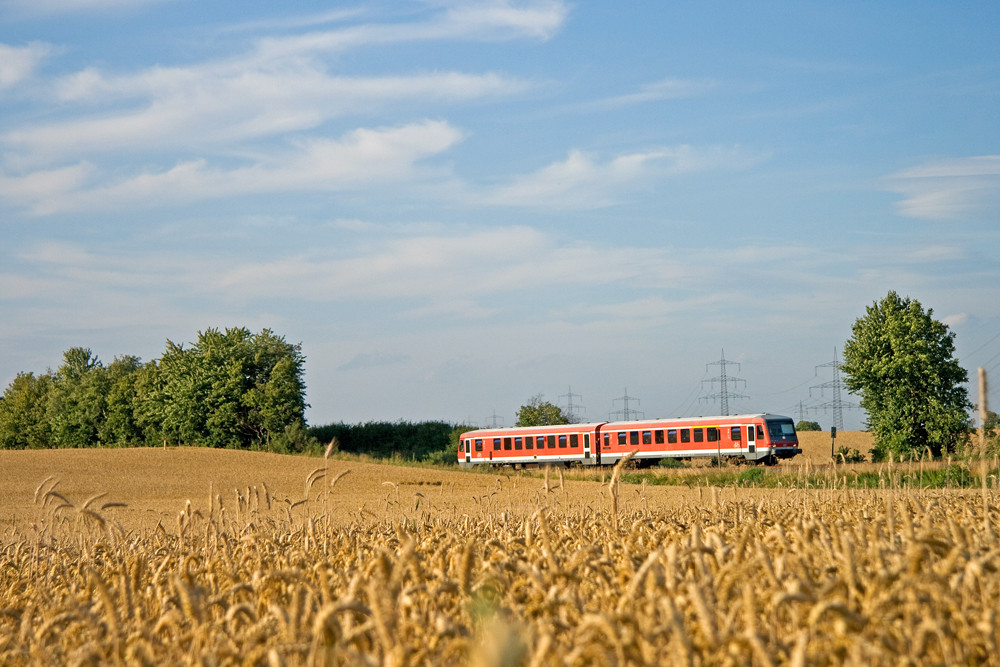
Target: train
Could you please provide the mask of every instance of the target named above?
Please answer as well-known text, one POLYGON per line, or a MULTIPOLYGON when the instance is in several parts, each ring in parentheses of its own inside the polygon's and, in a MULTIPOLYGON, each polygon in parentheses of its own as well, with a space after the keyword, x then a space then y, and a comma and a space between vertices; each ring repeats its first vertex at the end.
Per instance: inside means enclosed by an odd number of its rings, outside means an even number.
POLYGON ((699 457, 735 457, 752 462, 771 465, 801 453, 793 420, 789 417, 766 413, 754 414, 627 421, 613 421, 544 426, 478 429, 461 434, 457 453, 459 466, 494 465, 612 465, 631 452, 635 451, 634 460, 641 466, 653 465, 664 459, 685 459, 699 457))

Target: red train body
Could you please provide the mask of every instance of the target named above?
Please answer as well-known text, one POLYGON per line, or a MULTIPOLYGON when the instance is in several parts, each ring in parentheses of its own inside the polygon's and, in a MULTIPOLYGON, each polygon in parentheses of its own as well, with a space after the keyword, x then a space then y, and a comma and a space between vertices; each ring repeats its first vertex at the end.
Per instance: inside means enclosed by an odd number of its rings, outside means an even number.
POLYGON ((547 426, 482 429, 463 433, 460 438, 457 462, 464 467, 480 464, 510 465, 521 464, 563 464, 600 465, 613 464, 633 450, 639 462, 651 463, 665 458, 718 457, 740 457, 752 461, 771 464, 782 458, 790 458, 801 452, 792 419, 784 416, 762 413, 744 415, 591 423, 547 426))

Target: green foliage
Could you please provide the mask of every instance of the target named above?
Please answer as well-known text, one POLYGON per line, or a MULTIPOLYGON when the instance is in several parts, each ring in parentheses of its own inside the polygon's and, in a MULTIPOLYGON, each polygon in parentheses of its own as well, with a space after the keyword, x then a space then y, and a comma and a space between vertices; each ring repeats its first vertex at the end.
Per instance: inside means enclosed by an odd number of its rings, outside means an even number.
POLYGON ((673 457, 667 457, 659 460, 658 467, 671 469, 672 468, 680 468, 685 466, 685 462, 679 458, 673 457))
POLYGON ((933 320, 933 310, 925 311, 918 301, 900 297, 893 291, 866 309, 866 314, 854 323, 851 337, 845 344, 843 370, 847 389, 861 397, 861 404, 868 414, 867 427, 876 437, 876 449, 885 454, 908 456, 929 448, 934 456, 955 451, 967 437, 970 426, 968 412, 970 405, 964 385, 969 377, 954 357, 954 336, 943 323, 933 320))
POLYGON ((818 422, 812 421, 800 420, 795 426, 796 431, 821 431, 822 429, 818 422))
POLYGON ((398 458, 412 460, 426 460, 434 457, 454 463, 457 459, 457 435, 463 430, 446 423, 434 421, 415 423, 401 421, 397 422, 370 422, 352 425, 341 423, 308 428, 308 433, 320 443, 327 443, 336 437, 340 451, 355 454, 364 454, 378 458, 398 458))
POLYGON ((50 372, 37 377, 30 373, 19 373, 6 389, 0 402, 0 448, 7 449, 47 448, 51 441, 51 430, 46 413, 49 393, 54 382, 54 377, 50 372))
POLYGON ((291 345, 267 329, 256 335, 242 328, 199 332, 198 341, 188 349, 169 341, 161 359, 145 364, 133 356, 118 357, 106 368, 88 348, 75 347, 65 351, 60 369, 40 377, 21 373, 7 389, 0 404, 0 448, 157 445, 163 443, 249 448, 274 448, 281 451, 300 451, 313 447, 304 426, 304 358, 299 345, 291 345))
POLYGON ((842 446, 836 451, 835 459, 837 462, 848 463, 860 463, 865 461, 865 456, 857 449, 850 449, 846 446, 842 446))
POLYGON ((543 400, 543 395, 539 394, 531 398, 528 404, 521 406, 518 412, 515 426, 519 427, 568 424, 572 422, 570 418, 558 407, 548 402, 543 400))
POLYGON ((52 444, 57 447, 89 447, 99 443, 98 431, 105 412, 109 381, 104 368, 89 348, 74 347, 64 352, 64 361, 55 374, 53 385, 48 394, 46 417, 50 425, 52 444))
POLYGON ((188 349, 167 340, 167 350, 159 361, 157 376, 152 383, 151 393, 162 412, 146 420, 156 423, 158 417, 163 437, 172 442, 220 447, 267 449, 272 438, 281 436, 287 427, 304 420, 304 360, 300 346, 287 343, 267 329, 255 335, 243 327, 223 330, 209 329, 199 333, 198 340, 188 349))

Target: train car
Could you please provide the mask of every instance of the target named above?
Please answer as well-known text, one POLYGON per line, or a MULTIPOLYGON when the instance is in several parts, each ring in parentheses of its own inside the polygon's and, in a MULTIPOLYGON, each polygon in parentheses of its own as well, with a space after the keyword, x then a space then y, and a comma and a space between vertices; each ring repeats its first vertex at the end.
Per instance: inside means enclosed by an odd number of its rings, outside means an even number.
POLYGON ((460 437, 458 459, 459 465, 493 464, 497 465, 575 463, 594 465, 594 446, 597 441, 599 423, 484 429, 463 433, 460 437))
POLYGON ((613 464, 633 450, 639 464, 652 464, 664 458, 735 457, 772 465, 779 459, 790 458, 801 453, 792 418, 760 412, 760 414, 610 422, 516 428, 485 429, 463 433, 459 441, 458 462, 463 466, 482 464, 505 465, 555 463, 589 465, 613 464))

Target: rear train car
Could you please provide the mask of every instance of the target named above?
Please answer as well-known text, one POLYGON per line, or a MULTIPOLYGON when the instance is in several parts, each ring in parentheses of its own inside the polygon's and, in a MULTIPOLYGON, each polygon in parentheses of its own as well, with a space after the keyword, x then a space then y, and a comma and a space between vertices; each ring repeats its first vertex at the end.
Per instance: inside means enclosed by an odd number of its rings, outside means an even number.
POLYGON ((733 457, 769 464, 801 453, 792 419, 781 415, 760 413, 744 415, 610 422, 515 428, 484 429, 463 433, 459 440, 458 462, 463 466, 482 464, 505 465, 532 464, 565 464, 598 465, 613 464, 631 452, 639 464, 653 464, 664 458, 733 457))

